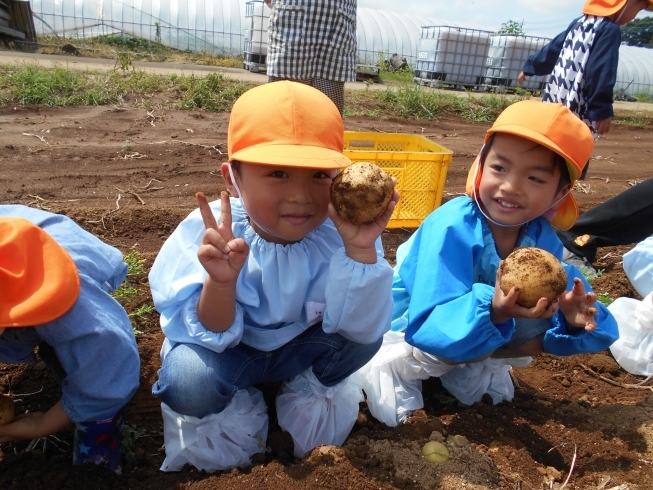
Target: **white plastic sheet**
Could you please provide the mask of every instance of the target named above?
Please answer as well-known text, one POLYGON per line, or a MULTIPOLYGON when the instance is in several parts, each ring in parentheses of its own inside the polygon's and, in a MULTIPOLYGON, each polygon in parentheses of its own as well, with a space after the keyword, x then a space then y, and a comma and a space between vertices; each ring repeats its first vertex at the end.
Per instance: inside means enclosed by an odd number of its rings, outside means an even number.
POLYGON ((359 402, 363 401, 362 390, 357 376, 351 376, 332 387, 326 387, 319 382, 310 368, 299 375, 284 383, 276 400, 276 406, 279 426, 290 434, 294 442, 294 456, 302 458, 312 449, 321 445, 342 445, 356 422, 359 410, 359 402))
POLYGON ((610 350, 620 366, 631 374, 647 376, 653 374, 653 291, 641 301, 631 298, 622 297, 615 300, 608 308, 617 320, 619 331, 619 339, 611 345, 610 350))
POLYGON ((643 298, 653 291, 653 237, 649 237, 638 244, 623 256, 623 267, 626 274, 633 286, 643 298))
POLYGON ((268 428, 267 408, 260 390, 252 388, 245 390, 239 390, 224 411, 201 418, 181 415, 162 403, 166 457, 160 469, 167 472, 178 471, 187 463, 209 472, 251 465, 251 456, 265 451, 268 428))

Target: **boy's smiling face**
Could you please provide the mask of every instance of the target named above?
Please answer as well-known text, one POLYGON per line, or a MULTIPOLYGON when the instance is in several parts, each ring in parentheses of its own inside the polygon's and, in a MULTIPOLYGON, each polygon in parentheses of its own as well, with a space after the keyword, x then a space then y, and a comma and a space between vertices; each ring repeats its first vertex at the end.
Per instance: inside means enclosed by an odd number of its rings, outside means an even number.
POLYGON ((496 133, 483 164, 479 193, 481 204, 492 220, 507 226, 517 226, 543 215, 559 199, 568 191, 569 185, 558 191, 562 171, 554 162, 554 155, 552 151, 527 139, 503 133, 496 133))
MULTIPOLYGON (((330 185, 337 171, 305 168, 240 163, 238 172, 234 173, 252 227, 261 237, 270 242, 282 244, 290 244, 301 240, 325 221, 330 200, 330 185)), ((226 183, 231 184, 227 163, 222 165, 222 172, 226 183)), ((228 185, 230 191, 234 197, 238 195, 234 186, 228 185)))

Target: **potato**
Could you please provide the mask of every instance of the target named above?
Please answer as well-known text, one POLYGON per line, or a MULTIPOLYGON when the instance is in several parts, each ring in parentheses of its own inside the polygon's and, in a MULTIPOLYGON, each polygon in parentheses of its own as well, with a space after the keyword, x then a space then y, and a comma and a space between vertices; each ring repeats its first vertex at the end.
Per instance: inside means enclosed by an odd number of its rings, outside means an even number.
POLYGON ((527 308, 533 308, 541 297, 548 299, 549 304, 556 299, 565 291, 567 284, 567 274, 558 259, 547 251, 533 247, 518 247, 506 258, 501 267, 501 274, 500 289, 507 295, 513 286, 519 288, 518 304, 527 308))
POLYGON ((441 443, 434 441, 430 441, 425 444, 422 450, 422 453, 427 461, 437 464, 447 462, 450 458, 450 454, 446 446, 441 443))
POLYGON ((0 395, 0 425, 6 424, 12 422, 15 417, 15 412, 14 403, 13 399, 9 397, 4 395, 0 395))
POLYGON ((394 185, 391 176, 378 166, 367 162, 361 162, 352 164, 335 177, 332 183, 330 193, 332 202, 339 215, 345 220, 356 225, 368 224, 373 222, 383 214, 393 196, 394 185))

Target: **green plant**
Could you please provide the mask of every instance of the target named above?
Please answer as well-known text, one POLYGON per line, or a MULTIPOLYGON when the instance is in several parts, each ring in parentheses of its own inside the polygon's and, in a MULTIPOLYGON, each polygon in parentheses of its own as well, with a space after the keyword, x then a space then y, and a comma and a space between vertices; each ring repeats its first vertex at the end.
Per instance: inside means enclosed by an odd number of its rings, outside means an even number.
POLYGON ((122 453, 122 457, 125 464, 135 468, 137 464, 134 448, 134 444, 136 440, 145 434, 146 430, 137 428, 128 424, 124 424, 123 428, 122 453))
POLYGON ((592 284, 594 280, 603 275, 604 271, 604 269, 598 269, 594 272, 589 268, 585 266, 581 265, 579 268, 581 273, 582 273, 585 278, 590 285, 592 284))
POLYGON ((146 259, 141 258, 140 254, 137 250, 133 250, 123 258, 128 267, 128 275, 138 275, 146 273, 144 266, 146 259))
POLYGON ((112 296, 118 301, 122 300, 126 300, 133 297, 138 296, 141 292, 140 290, 132 286, 126 278, 117 290, 113 291, 112 296))
POLYGON ((614 302, 614 298, 610 297, 608 293, 602 292, 601 293, 597 293, 597 301, 601 303, 605 306, 609 306, 610 304, 614 302))
POLYGON ((128 151, 131 150, 131 142, 128 140, 126 140, 122 147, 124 151, 128 151))
POLYGON ((137 321, 142 318, 156 312, 155 308, 148 304, 143 304, 138 308, 130 313, 128 313, 132 325, 133 331, 135 336, 139 336, 144 333, 138 328, 137 321))

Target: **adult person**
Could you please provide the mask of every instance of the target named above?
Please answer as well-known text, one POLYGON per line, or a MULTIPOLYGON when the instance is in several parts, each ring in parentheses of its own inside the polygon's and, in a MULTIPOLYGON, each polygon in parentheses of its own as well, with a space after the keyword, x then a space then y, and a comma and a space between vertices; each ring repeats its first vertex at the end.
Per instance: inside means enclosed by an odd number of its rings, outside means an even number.
POLYGON ((356 81, 356 20, 357 0, 264 0, 272 10, 269 23, 268 39, 267 72, 269 82, 287 79, 311 85, 327 95, 334 102, 342 116, 344 109, 344 84, 348 81, 356 81))

